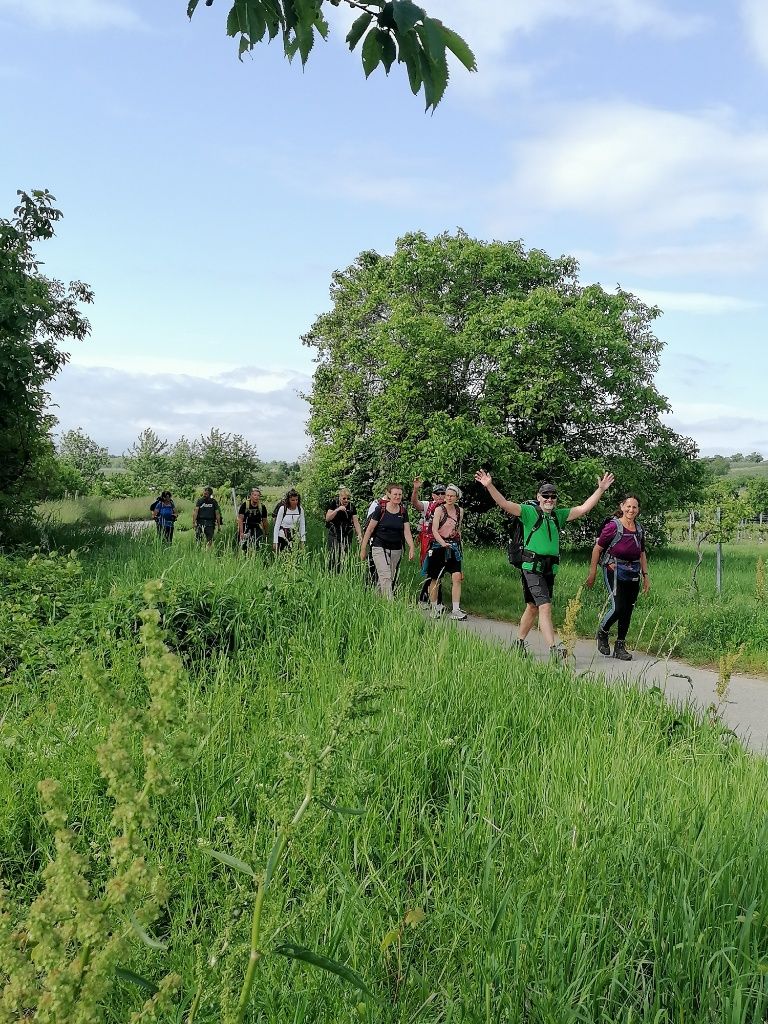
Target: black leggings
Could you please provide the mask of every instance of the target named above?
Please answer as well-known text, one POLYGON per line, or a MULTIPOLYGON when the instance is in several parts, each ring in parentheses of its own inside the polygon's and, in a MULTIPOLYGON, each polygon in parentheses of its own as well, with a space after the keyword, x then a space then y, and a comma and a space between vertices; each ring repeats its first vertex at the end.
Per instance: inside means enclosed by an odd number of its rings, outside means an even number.
POLYGON ((617 639, 625 642, 635 604, 639 595, 640 579, 630 580, 615 579, 615 570, 606 564, 603 568, 603 577, 609 596, 609 606, 599 628, 607 634, 614 623, 618 623, 617 632, 617 639))

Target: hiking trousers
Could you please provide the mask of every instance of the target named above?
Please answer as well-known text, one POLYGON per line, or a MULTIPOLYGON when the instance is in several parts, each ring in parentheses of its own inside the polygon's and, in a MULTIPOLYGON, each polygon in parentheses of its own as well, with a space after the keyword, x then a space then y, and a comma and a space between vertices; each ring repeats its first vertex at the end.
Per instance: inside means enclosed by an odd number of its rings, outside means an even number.
POLYGON ((393 589, 402 556, 402 549, 390 549, 377 546, 373 546, 371 550, 377 573, 379 589, 384 596, 391 600, 394 596, 393 589))
POLYGON ((607 633, 613 625, 617 623, 617 639, 625 642, 627 635, 634 607, 639 595, 640 585, 640 578, 635 580, 616 578, 615 570, 608 565, 603 567, 603 578, 609 597, 609 606, 598 628, 607 633))

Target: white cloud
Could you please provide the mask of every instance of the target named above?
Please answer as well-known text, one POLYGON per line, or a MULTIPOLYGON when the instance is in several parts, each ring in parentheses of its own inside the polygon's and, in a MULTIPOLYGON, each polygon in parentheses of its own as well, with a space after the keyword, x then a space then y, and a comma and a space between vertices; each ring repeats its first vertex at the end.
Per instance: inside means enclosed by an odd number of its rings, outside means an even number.
POLYGON ((734 296, 699 292, 654 290, 628 285, 626 290, 636 295, 648 304, 658 306, 665 312, 679 312, 706 315, 715 315, 738 312, 747 312, 761 307, 763 303, 734 296))
POLYGON ((620 101, 574 104, 545 116, 542 132, 519 143, 515 149, 516 168, 508 185, 501 190, 502 199, 517 210, 522 197, 535 209, 603 217, 610 226, 640 234, 679 231, 718 221, 754 224, 768 232, 768 132, 741 127, 730 112, 721 109, 697 114, 681 113, 620 101))
POLYGON ((261 370, 255 366, 232 369, 212 375, 196 375, 188 371, 183 373, 140 373, 108 367, 71 365, 64 368, 51 387, 54 413, 59 420, 59 431, 80 427, 115 454, 125 451, 144 428, 151 427, 161 436, 173 441, 183 435, 192 438, 215 426, 232 433, 240 433, 256 445, 260 457, 294 459, 307 448, 308 440, 304 431, 308 410, 298 393, 310 391, 311 381, 308 376, 287 370, 261 370))
POLYGON ((665 418, 671 427, 680 433, 694 438, 703 454, 727 454, 737 451, 759 451, 768 455, 768 414, 764 410, 750 409, 740 405, 734 406, 723 403, 676 403, 674 413, 665 418))
POLYGON ((765 0, 742 0, 741 8, 744 25, 750 45, 760 61, 768 67, 768 5, 765 0))
POLYGON ((98 30, 110 28, 131 29, 140 27, 142 23, 138 15, 123 0, 0 0, 0 13, 6 11, 36 26, 48 29, 75 29, 98 30))

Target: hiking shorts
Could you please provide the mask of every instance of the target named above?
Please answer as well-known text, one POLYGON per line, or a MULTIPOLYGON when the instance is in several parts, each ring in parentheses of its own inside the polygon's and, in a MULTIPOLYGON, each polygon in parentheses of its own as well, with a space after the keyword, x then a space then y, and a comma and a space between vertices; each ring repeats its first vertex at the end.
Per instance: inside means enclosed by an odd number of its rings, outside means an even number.
POLYGON ((456 557, 456 553, 452 547, 445 548, 436 544, 430 548, 426 562, 426 576, 432 580, 439 579, 445 574, 462 573, 461 561, 456 557))
POLYGON ((521 572, 524 597, 526 604, 533 604, 537 607, 552 602, 554 586, 554 573, 538 573, 524 569, 521 572))

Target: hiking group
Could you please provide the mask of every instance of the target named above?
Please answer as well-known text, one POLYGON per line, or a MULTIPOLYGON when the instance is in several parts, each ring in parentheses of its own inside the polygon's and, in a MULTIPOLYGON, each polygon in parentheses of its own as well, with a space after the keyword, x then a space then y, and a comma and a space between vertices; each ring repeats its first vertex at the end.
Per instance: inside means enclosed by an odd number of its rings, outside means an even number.
MULTIPOLYGON (((517 650, 527 653, 527 636, 536 623, 554 658, 563 658, 566 650, 557 642, 552 619, 552 600, 560 559, 560 538, 563 527, 592 511, 615 480, 611 472, 602 475, 594 492, 579 505, 557 508, 557 487, 548 481, 539 485, 535 500, 518 502, 505 498, 495 486, 490 473, 479 469, 474 479, 485 488, 492 500, 513 518, 508 554, 510 563, 520 571, 525 608, 518 628, 517 650)), ((357 538, 361 560, 368 565, 368 579, 387 599, 393 599, 404 549, 412 561, 415 556, 415 544, 401 485, 391 484, 368 506, 363 527, 349 489, 343 486, 325 508, 329 571, 339 573, 357 538)), ((608 594, 607 607, 599 622, 596 638, 598 652, 622 660, 632 660, 625 642, 633 610, 641 589, 646 593, 650 587, 643 529, 638 521, 639 505, 636 495, 625 495, 616 514, 605 521, 594 545, 585 586, 593 588, 599 570, 608 594), (611 651, 610 630, 617 625, 616 641, 611 651)), ((422 479, 415 478, 409 502, 419 514, 418 533, 420 570, 424 578, 418 600, 436 619, 443 614, 443 578, 451 579, 451 618, 462 621, 468 617, 461 607, 463 566, 461 489, 454 484, 434 484, 429 500, 420 498, 422 479)), ((306 522, 300 494, 292 487, 273 509, 272 546, 276 555, 306 542, 306 522)), ((269 534, 269 515, 259 489, 254 487, 237 511, 237 541, 244 552, 258 548, 269 534)), ((211 547, 216 530, 222 527, 221 509, 210 488, 205 488, 194 506, 192 517, 197 541, 211 547)), ((177 514, 170 492, 164 491, 151 507, 160 539, 171 544, 177 514)))

